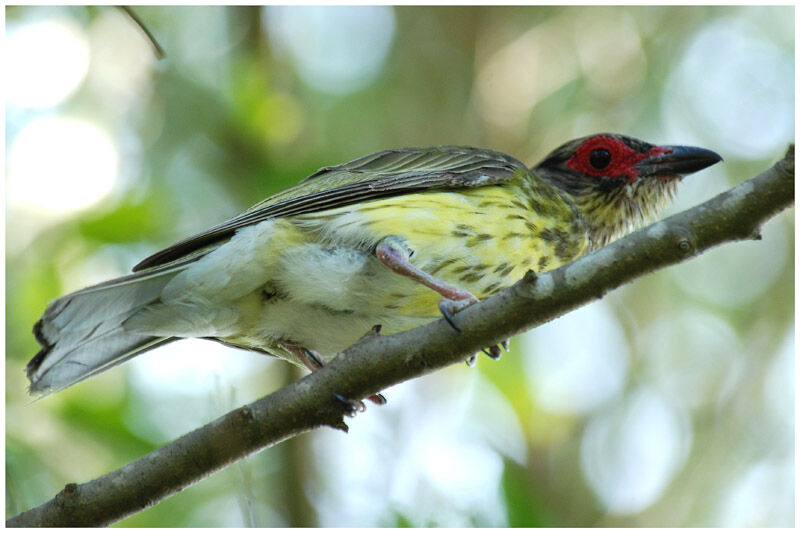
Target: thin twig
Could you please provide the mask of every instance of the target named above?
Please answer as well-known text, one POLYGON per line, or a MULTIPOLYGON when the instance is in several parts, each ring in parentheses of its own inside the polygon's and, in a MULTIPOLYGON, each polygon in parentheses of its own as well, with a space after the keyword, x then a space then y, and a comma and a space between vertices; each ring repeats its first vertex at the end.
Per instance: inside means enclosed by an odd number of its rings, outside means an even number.
POLYGON ((151 45, 157 59, 162 59, 166 57, 165 52, 149 29, 141 20, 135 12, 128 6, 116 6, 129 16, 137 26, 144 34, 151 45))

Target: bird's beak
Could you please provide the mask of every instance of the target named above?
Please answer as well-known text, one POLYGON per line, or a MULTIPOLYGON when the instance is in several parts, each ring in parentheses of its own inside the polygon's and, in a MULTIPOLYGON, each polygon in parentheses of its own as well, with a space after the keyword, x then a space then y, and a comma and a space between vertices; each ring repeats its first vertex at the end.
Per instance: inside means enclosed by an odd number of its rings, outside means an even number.
POLYGON ((661 154, 649 157, 638 162, 635 165, 639 172, 640 177, 672 176, 689 174, 706 168, 722 160, 721 156, 713 151, 697 147, 683 146, 663 146, 661 154))

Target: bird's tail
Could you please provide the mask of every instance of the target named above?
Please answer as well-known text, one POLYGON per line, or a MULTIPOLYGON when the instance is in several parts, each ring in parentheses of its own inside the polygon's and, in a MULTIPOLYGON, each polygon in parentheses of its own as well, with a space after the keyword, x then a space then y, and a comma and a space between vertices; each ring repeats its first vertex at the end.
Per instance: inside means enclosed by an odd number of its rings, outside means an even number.
POLYGON ((159 301, 161 292, 168 282, 186 268, 188 261, 181 264, 161 267, 119 278, 66 295, 50 303, 32 331, 42 348, 27 364, 26 370, 30 383, 29 391, 33 394, 47 394, 58 391, 155 347, 173 341, 175 337, 160 337, 126 331, 125 322, 138 311, 159 301))

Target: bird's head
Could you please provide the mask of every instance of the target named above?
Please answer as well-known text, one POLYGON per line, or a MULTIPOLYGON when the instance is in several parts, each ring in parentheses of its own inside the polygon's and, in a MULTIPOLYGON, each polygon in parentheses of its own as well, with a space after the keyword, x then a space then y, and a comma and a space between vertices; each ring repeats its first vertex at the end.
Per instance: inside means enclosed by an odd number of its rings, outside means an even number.
POLYGON ((533 169, 534 173, 571 196, 587 222, 595 248, 602 246, 656 215, 674 194, 679 180, 683 176, 703 169, 723 159, 717 153, 706 149, 684 146, 657 146, 624 135, 604 133, 573 140, 556 149, 533 169))

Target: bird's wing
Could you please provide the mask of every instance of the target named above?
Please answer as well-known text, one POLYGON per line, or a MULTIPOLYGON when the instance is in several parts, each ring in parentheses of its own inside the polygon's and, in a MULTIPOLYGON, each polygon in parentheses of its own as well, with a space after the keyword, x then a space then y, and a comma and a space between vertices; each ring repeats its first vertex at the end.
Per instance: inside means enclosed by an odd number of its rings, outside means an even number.
POLYGON ((525 165, 511 156, 491 150, 466 147, 443 146, 430 148, 411 148, 387 150, 368 155, 338 166, 324 167, 295 185, 260 202, 238 216, 173 245, 144 259, 132 270, 137 271, 170 262, 229 238, 239 229, 268 219, 322 211, 377 198, 382 198, 431 189, 449 189, 467 187, 477 187, 505 182, 521 171, 527 172, 525 165))

